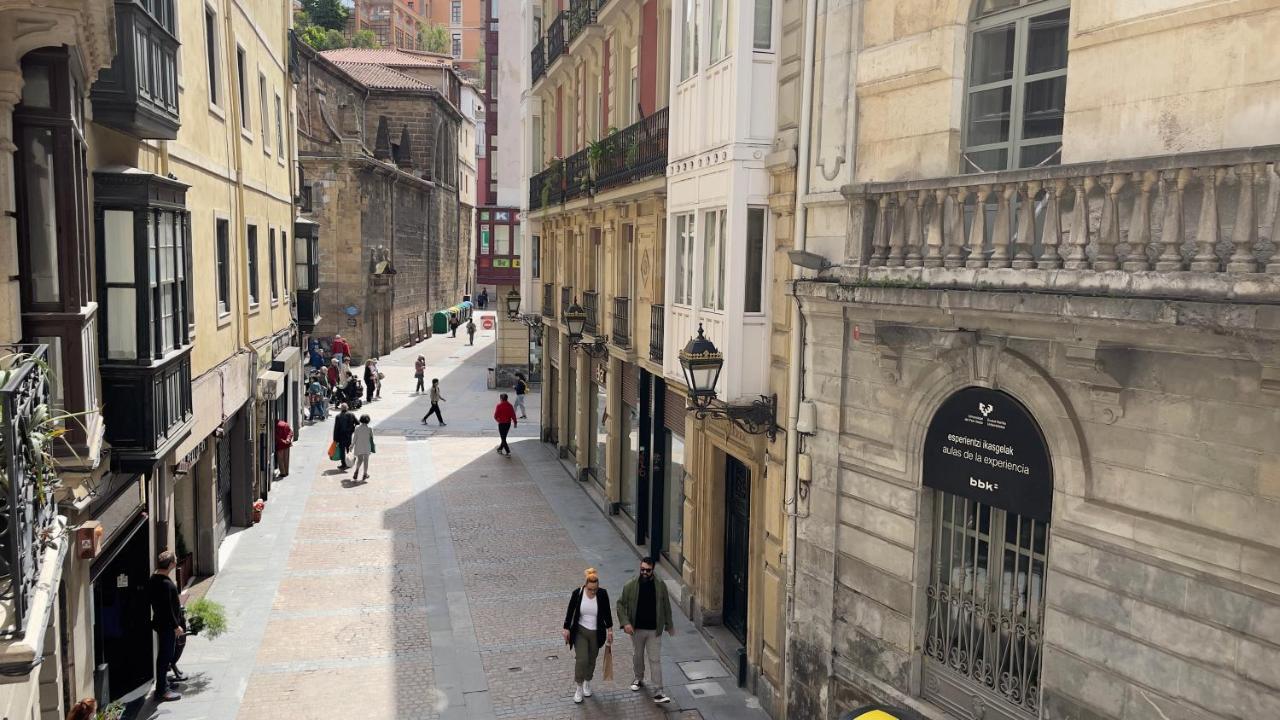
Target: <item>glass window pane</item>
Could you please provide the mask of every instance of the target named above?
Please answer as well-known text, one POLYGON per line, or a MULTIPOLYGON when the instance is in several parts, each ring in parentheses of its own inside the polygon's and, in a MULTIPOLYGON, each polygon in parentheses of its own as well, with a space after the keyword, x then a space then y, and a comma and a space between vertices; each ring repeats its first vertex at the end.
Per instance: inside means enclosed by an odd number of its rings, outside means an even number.
POLYGON ((495 254, 500 255, 509 255, 511 252, 510 235, 510 226, 506 225, 494 225, 495 237, 495 254))
POLYGON ((160 282, 169 283, 173 281, 175 276, 175 245, 173 221, 173 214, 168 212, 158 214, 160 236, 159 241, 159 248, 160 282))
POLYGON ((57 236, 56 185, 53 132, 47 128, 24 131, 25 145, 20 151, 24 169, 24 187, 26 192, 28 269, 28 280, 33 300, 37 302, 57 302, 60 298, 59 253, 57 236))
POLYGON ((639 444, 639 414, 637 409, 629 405, 623 405, 621 416, 623 426, 621 433, 622 442, 619 474, 621 479, 620 496, 621 509, 634 518, 637 493, 636 485, 639 444))
POLYGON ((1067 63, 1067 52, 1069 11, 1067 9, 1029 19, 1029 34, 1027 42, 1026 73, 1030 75, 1065 68, 1067 63))
POLYGON ((685 450, 683 440, 669 430, 666 430, 666 464, 665 474, 666 486, 664 496, 667 508, 663 514, 664 526, 665 552, 668 558, 677 568, 681 567, 683 536, 683 502, 685 475, 685 450))
POLYGON ((753 32, 753 40, 754 48, 758 50, 767 50, 772 48, 772 0, 755 0, 754 7, 753 32))
POLYGON ((31 108, 47 108, 51 107, 52 93, 49 65, 32 63, 23 68, 23 82, 21 103, 25 106, 31 108))
POLYGON ((136 290, 129 288, 111 287, 106 289, 107 329, 107 355, 109 359, 120 359, 124 360, 135 359, 137 355, 136 310, 136 290))
POLYGON ((967 152, 965 156, 965 163, 964 172, 986 172, 1007 169, 1008 157, 1008 151, 1002 148, 992 150, 967 152))
POLYGON ((1032 138, 1058 136, 1062 134, 1065 101, 1066 75, 1026 83, 1024 94, 1022 138, 1032 138))
POLYGON ((51 410, 66 410, 65 399, 65 383, 64 378, 68 377, 63 363, 62 340, 61 336, 36 336, 35 343, 48 345, 47 363, 50 370, 49 375, 50 399, 49 404, 51 410))
POLYGON ((724 0, 711 0, 710 17, 710 62, 714 63, 725 55, 723 48, 724 30, 724 0))
POLYGON ((1009 130, 1011 98, 1011 88, 1007 86, 971 93, 969 97, 967 145, 974 146, 1007 141, 1009 137, 1009 130))
POLYGON ((134 243, 134 212, 125 210, 106 210, 104 214, 105 268, 106 283, 134 283, 134 243))
POLYGON ((1013 76, 1014 58, 1015 27, 1013 23, 974 33, 972 44, 972 59, 970 85, 975 86, 1009 79, 1013 76))
POLYGON ((676 240, 677 244, 675 261, 676 261, 675 275, 676 279, 674 301, 678 304, 685 304, 687 301, 684 294, 685 281, 684 280, 687 269, 685 263, 685 245, 686 241, 685 228, 685 215, 676 215, 676 240))
POLYGON ((703 272, 703 278, 701 294, 701 307, 708 309, 714 308, 715 296, 714 279, 717 275, 715 266, 717 255, 716 249, 718 225, 715 212, 705 212, 704 217, 703 272))
POLYGON ((727 237, 726 227, 727 217, 727 211, 723 210, 719 212, 719 227, 717 243, 717 258, 716 307, 720 310, 725 310, 725 264, 727 237))
POLYGON ((1060 142, 1056 141, 1025 146, 1020 149, 1018 167, 1024 168, 1042 165, 1047 166, 1060 164, 1061 160, 1057 152, 1061 146, 1060 142))
POLYGON ((147 249, 148 267, 148 274, 147 279, 148 285, 154 287, 157 279, 157 271, 156 252, 157 242, 156 219, 153 213, 148 212, 146 216, 147 249))
POLYGON ((980 0, 977 10, 978 16, 986 15, 1012 8, 1017 7, 1023 0, 980 0))
POLYGON ((747 234, 744 312, 762 312, 765 217, 765 210, 761 208, 749 208, 747 216, 747 234))

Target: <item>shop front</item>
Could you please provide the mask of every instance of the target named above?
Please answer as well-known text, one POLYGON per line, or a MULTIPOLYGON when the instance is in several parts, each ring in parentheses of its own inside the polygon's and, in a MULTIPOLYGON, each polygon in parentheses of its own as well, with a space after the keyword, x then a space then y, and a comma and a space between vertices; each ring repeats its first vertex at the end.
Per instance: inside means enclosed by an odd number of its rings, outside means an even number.
POLYGON ((147 480, 143 474, 113 473, 104 478, 98 499, 89 506, 90 517, 101 525, 103 533, 102 550, 90 566, 89 577, 92 598, 95 695, 103 705, 132 693, 153 681, 150 610, 145 591, 146 582, 151 572, 153 551, 147 511, 147 480))
POLYGON ((609 429, 609 414, 607 380, 607 358, 603 361, 595 360, 590 361, 592 370, 591 381, 588 386, 589 391, 591 432, 589 438, 589 457, 586 472, 602 491, 606 488, 609 429))

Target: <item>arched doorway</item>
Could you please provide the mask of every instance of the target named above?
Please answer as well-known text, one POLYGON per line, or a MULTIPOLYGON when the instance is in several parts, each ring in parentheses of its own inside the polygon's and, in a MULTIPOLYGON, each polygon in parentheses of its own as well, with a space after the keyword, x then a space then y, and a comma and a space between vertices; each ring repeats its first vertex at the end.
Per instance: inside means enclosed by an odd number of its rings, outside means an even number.
POLYGON ((931 489, 932 512, 930 578, 926 591, 927 617, 923 669, 923 695, 959 717, 1018 720, 1037 717, 1039 705, 1044 594, 1053 487, 1052 465, 1046 441, 1036 420, 1022 403, 1003 391, 971 386, 957 392, 942 403, 929 424, 924 447, 923 484, 931 489))

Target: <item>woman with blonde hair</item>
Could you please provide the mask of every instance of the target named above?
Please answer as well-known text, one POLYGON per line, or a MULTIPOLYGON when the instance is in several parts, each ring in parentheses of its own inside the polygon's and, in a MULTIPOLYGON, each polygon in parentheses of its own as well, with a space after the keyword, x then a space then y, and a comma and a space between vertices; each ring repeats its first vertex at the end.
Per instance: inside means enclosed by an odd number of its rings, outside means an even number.
POLYGON ((575 682, 574 703, 581 703, 584 698, 592 695, 589 683, 593 678, 600 647, 612 644, 613 638, 611 605, 607 591, 600 587, 596 568, 587 568, 584 572, 584 584, 572 592, 566 613, 562 634, 566 644, 575 649, 575 682))
POLYGON ((85 698, 74 705, 67 715, 67 720, 92 720, 96 716, 97 708, 97 701, 93 698, 85 698))

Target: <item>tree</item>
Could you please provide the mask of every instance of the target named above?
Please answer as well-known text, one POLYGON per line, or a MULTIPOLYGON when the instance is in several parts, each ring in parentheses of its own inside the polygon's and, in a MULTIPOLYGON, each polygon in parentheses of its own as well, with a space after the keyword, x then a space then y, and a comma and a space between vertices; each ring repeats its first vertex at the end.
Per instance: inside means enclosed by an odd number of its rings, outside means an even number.
POLYGON ((327 30, 318 25, 311 25, 302 30, 301 34, 302 40, 315 49, 321 51, 347 47, 347 41, 340 31, 331 29, 327 30))
POLYGON ((377 37, 373 31, 368 29, 364 29, 358 31, 352 36, 350 46, 356 48, 368 48, 375 49, 381 47, 377 37))
POLYGON ((327 29, 340 31, 344 29, 350 10, 339 0, 302 0, 303 10, 313 23, 327 29))
POLYGON ((435 53, 450 54, 451 50, 449 34, 444 26, 430 23, 420 28, 418 41, 422 50, 435 53))

